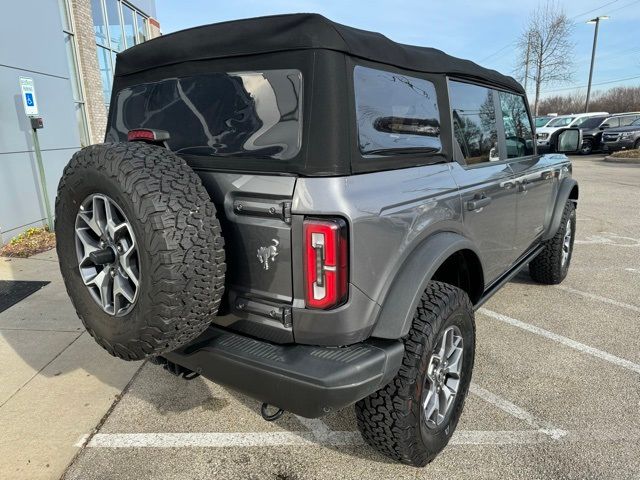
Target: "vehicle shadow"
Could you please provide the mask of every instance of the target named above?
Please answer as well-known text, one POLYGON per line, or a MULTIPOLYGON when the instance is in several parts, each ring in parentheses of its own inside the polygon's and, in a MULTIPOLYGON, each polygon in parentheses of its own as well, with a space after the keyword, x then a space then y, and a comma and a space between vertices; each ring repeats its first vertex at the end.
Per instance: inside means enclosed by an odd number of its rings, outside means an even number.
MULTIPOLYGON (((314 439, 313 435, 309 438, 318 446, 328 448, 342 454, 346 453, 360 459, 383 464, 396 464, 398 463, 379 453, 364 442, 360 443, 360 437, 356 427, 355 412, 353 407, 348 407, 319 419, 330 429, 329 436, 333 433, 354 433, 355 441, 342 443, 338 441, 334 442, 321 439, 324 435, 320 434, 314 439), (339 425, 339 430, 334 429, 334 425, 339 425)), ((295 428, 292 432, 300 431, 314 433, 312 425, 305 425, 305 419, 286 411, 282 417, 273 423, 288 430, 295 421, 295 428)), ((231 389, 226 389, 229 395, 243 405, 255 411, 257 417, 261 418, 261 407, 262 403, 231 389)), ((308 436, 303 437, 308 440, 308 436)))
POLYGON ((522 270, 509 281, 511 283, 527 285, 540 285, 532 279, 529 274, 528 267, 522 270))
POLYGON ((61 379, 68 375, 74 375, 73 382, 78 380, 77 376, 83 372, 108 386, 123 388, 142 362, 124 362, 111 356, 94 342, 79 319, 70 301, 60 275, 58 264, 54 259, 8 259, 3 256, 0 260, 0 280, 47 281, 51 282, 0 313, 0 347, 7 371, 20 371, 24 377, 10 375, 5 379, 0 373, 0 381, 7 392, 20 390, 32 375, 61 379))

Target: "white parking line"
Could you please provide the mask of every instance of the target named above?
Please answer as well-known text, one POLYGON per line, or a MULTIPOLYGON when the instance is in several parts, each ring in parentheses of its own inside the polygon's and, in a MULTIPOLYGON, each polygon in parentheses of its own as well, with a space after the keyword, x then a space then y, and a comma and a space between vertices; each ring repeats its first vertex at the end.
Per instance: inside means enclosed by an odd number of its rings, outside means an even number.
POLYGON ((554 333, 536 326, 521 321, 492 311, 485 308, 480 308, 478 312, 497 320, 547 338, 579 351, 596 357, 621 367, 635 372, 640 374, 640 365, 598 349, 594 348, 571 339, 554 333))
POLYGON ((574 294, 587 298, 616 306, 630 310, 635 312, 640 313, 640 307, 622 302, 617 301, 612 299, 595 294, 578 290, 564 285, 555 285, 555 288, 574 294))
MULTIPOLYGON (((365 444, 359 433, 354 431, 339 431, 331 432, 324 441, 318 441, 311 432, 295 431, 280 432, 205 433, 118 433, 94 435, 86 446, 88 448, 213 448, 236 447, 279 447, 284 446, 305 447, 322 445, 327 446, 361 446, 365 444)), ((492 430, 488 431, 478 430, 457 430, 452 437, 449 445, 507 445, 552 442, 583 442, 591 444, 595 442, 628 441, 637 442, 639 438, 638 431, 594 431, 590 430, 578 431, 568 431, 563 437, 555 438, 539 430, 492 430)))
POLYGON ((501 410, 518 419, 522 420, 529 425, 537 429, 538 432, 549 436, 554 439, 558 439, 566 435, 567 432, 537 418, 535 416, 509 401, 473 383, 470 386, 470 392, 487 402, 495 406, 501 410))
POLYGON ((312 419, 307 418, 296 415, 297 420, 311 431, 317 441, 323 442, 332 432, 328 425, 318 418, 312 419))
MULTIPOLYGON (((205 448, 250 447, 309 446, 317 445, 336 446, 357 446, 364 445, 364 441, 358 432, 344 431, 330 432, 322 442, 315 438, 312 432, 291 431, 289 432, 254 432, 232 433, 130 433, 96 434, 86 446, 90 448, 205 448)), ((485 431, 461 430, 454 433, 450 445, 499 445, 537 443, 548 441, 549 437, 539 431, 485 431)))
POLYGON ((362 440, 358 432, 333 432, 322 441, 316 438, 312 432, 304 431, 285 431, 281 432, 242 432, 234 433, 205 432, 199 433, 129 433, 95 434, 86 446, 90 448, 134 448, 138 447, 165 448, 204 447, 235 447, 280 446, 307 446, 316 444, 335 445, 333 446, 345 445, 362 444, 362 440))

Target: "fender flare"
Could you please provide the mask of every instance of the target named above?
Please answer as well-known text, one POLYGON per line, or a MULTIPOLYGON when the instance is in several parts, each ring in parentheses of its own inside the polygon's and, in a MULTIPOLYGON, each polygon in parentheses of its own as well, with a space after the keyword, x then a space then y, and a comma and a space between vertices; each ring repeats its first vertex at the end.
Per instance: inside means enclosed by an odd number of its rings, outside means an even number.
POLYGON ((547 230, 541 240, 546 241, 553 238, 560 226, 562 216, 566 202, 568 201, 574 188, 576 189, 576 193, 575 198, 571 200, 577 205, 578 193, 578 182, 574 179, 569 177, 564 179, 560 185, 556 199, 552 216, 547 230))
POLYGON ((441 265, 453 254, 462 250, 471 250, 478 258, 482 258, 472 242, 458 233, 448 232, 441 232, 433 235, 424 240, 407 258, 398 272, 393 279, 381 304, 381 309, 371 335, 374 337, 394 339, 400 338, 407 334, 410 328, 415 311, 427 284, 441 265))

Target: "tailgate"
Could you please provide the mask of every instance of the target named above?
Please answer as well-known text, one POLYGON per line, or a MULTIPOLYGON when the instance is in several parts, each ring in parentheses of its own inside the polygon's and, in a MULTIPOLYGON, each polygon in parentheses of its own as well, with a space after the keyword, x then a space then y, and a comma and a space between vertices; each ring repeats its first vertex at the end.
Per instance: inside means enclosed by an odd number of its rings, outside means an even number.
MULTIPOLYGON (((290 327, 290 307, 293 297, 292 272, 291 202, 296 180, 295 176, 285 176, 197 171, 217 208, 224 238, 227 264, 225 302, 216 323, 236 327, 240 330, 262 337, 270 324, 282 333, 281 327, 290 327)), ((278 335, 277 340, 290 340, 288 335, 278 335)))

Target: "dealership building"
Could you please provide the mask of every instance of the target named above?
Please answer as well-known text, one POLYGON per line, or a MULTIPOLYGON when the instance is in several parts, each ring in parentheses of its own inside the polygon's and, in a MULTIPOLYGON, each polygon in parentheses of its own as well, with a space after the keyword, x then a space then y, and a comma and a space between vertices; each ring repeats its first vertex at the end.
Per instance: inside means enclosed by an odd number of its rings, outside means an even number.
POLYGON ((0 130, 0 246, 29 227, 46 225, 47 212, 40 172, 43 172, 50 205, 53 210, 57 185, 64 167, 74 152, 86 145, 103 141, 106 125, 116 55, 120 51, 160 35, 154 0, 22 0, 18 2, 2 2, 0 9, 0 130), (41 162, 36 153, 36 143, 40 146, 41 162))

